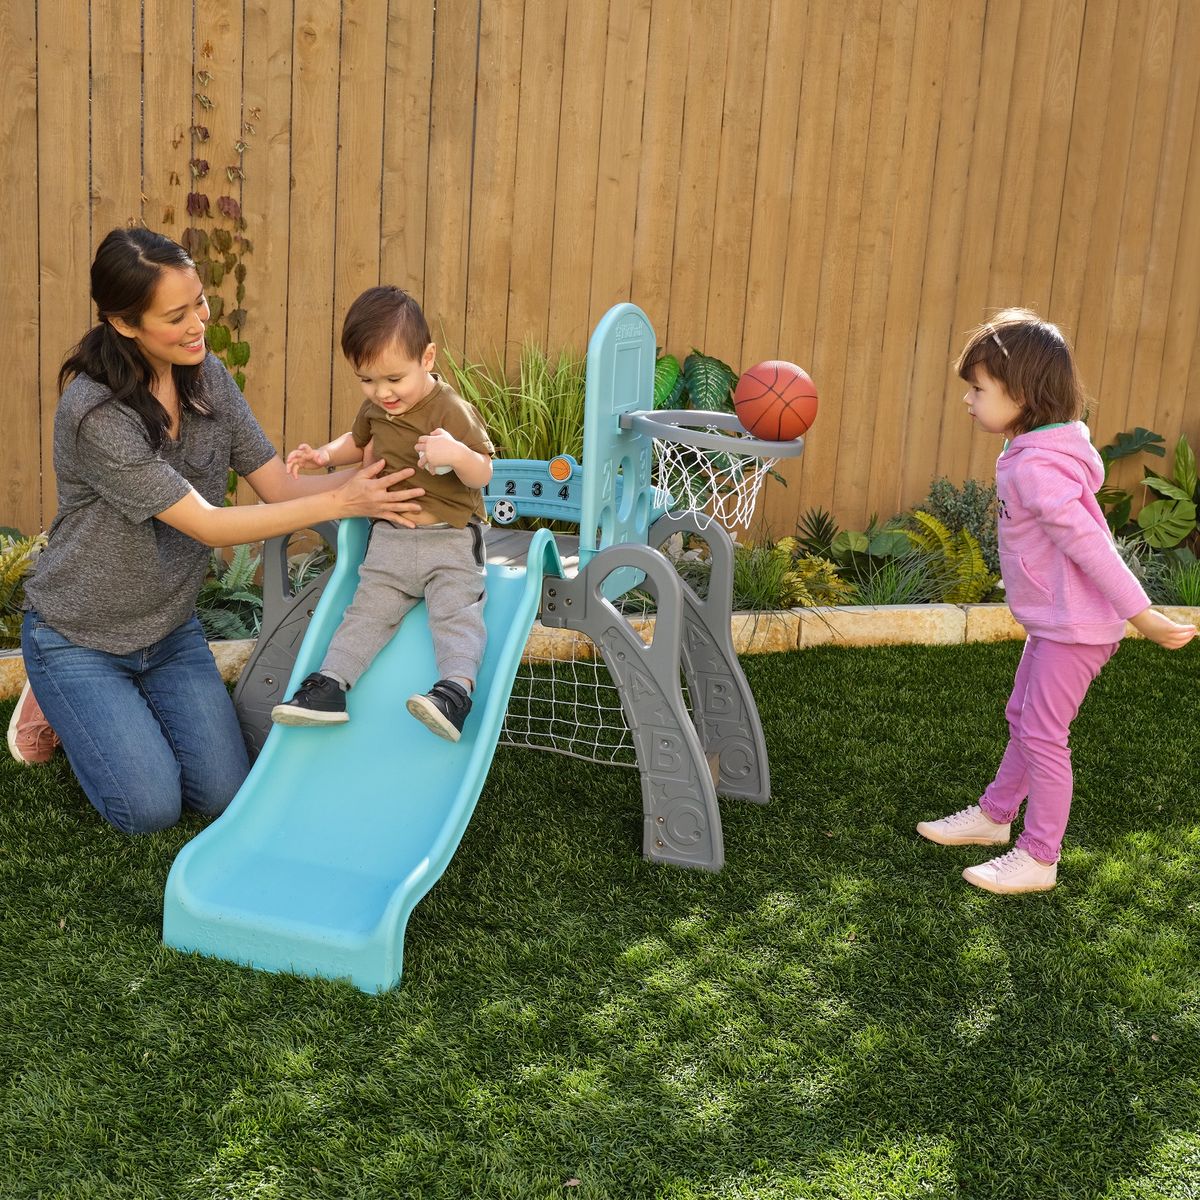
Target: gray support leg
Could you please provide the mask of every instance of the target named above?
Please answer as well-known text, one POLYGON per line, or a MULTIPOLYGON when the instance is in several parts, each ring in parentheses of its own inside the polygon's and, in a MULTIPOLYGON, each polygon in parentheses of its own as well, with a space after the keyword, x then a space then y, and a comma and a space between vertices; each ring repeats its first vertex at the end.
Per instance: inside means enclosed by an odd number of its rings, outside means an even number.
POLYGON ((676 572, 660 553, 640 544, 622 544, 598 552, 574 580, 548 579, 543 589, 541 621, 545 624, 583 631, 597 644, 616 683, 637 753, 643 796, 644 820, 643 854, 652 860, 718 871, 724 864, 723 836, 715 789, 700 741, 685 704, 680 685, 683 590, 676 572), (659 599, 653 642, 648 647, 600 590, 607 576, 619 568, 632 568, 647 575, 659 599))
MULTIPOLYGON (((292 593, 289 579, 287 552, 292 534, 266 541, 263 554, 263 618, 256 646, 242 673, 233 693, 233 699, 251 762, 257 757, 272 727, 270 714, 274 705, 285 699, 284 692, 311 617, 330 576, 329 569, 296 594, 292 593)), ((313 529, 331 545, 337 545, 337 523, 316 525, 313 529)))
POLYGON ((710 548, 711 570, 707 599, 703 601, 686 583, 682 583, 684 630, 682 644, 682 664, 691 700, 693 718, 706 755, 716 756, 720 767, 715 790, 720 794, 766 804, 770 796, 768 755, 756 703, 732 644, 731 614, 734 550, 732 541, 723 528, 712 521, 702 528, 693 513, 663 515, 649 530, 649 546, 658 547, 676 532, 696 533, 710 548))

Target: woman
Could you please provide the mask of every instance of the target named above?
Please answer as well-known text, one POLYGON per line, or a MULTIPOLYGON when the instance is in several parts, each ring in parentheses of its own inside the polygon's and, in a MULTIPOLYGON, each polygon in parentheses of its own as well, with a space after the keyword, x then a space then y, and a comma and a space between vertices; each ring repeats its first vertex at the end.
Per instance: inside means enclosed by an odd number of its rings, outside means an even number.
POLYGON ((292 479, 224 366, 206 350, 205 327, 210 312, 195 265, 178 244, 146 229, 122 228, 105 237, 92 264, 91 285, 100 320, 63 362, 53 436, 59 507, 27 592, 21 645, 29 681, 10 726, 9 746, 23 762, 45 761, 57 735, 91 804, 117 829, 133 833, 169 828, 186 806, 209 816, 223 812, 249 770, 237 717, 193 611, 212 547, 258 541, 339 517, 371 516, 406 525, 422 489, 388 491, 413 471, 381 475, 382 461, 356 471, 292 479), (264 505, 222 507, 230 468, 246 479, 264 505))

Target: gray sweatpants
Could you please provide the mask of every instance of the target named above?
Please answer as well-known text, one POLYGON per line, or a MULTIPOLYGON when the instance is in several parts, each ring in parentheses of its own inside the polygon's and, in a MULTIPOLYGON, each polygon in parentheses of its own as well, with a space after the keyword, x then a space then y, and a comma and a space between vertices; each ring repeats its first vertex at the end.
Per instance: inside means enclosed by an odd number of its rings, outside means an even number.
POLYGON ((407 529, 378 520, 373 526, 354 597, 332 639, 320 670, 339 677, 351 687, 392 637, 405 614, 425 598, 440 679, 455 676, 476 681, 486 642, 483 612, 486 595, 482 526, 472 523, 464 529, 442 526, 407 529))

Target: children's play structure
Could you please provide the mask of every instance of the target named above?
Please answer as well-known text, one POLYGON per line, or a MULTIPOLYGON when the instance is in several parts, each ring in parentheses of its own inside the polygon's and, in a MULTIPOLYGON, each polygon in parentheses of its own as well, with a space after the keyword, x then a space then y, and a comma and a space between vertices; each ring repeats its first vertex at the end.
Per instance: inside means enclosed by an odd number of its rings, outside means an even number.
POLYGON ((643 854, 659 862, 719 871, 725 857, 718 795, 763 804, 770 796, 768 760, 757 709, 733 648, 731 629, 733 546, 724 524, 748 521, 763 474, 775 460, 800 454, 804 442, 768 443, 744 435, 732 414, 653 410, 656 340, 650 322, 638 307, 625 303, 610 310, 596 328, 588 348, 583 461, 497 462, 486 499, 495 523, 488 536, 487 605, 488 645, 463 739, 456 744, 437 738, 405 712, 404 701, 437 678, 423 604, 407 615, 393 639, 348 696, 349 723, 320 729, 270 725, 269 709, 316 667, 354 592, 370 524, 357 518, 318 532, 337 540, 336 567, 294 597, 287 585, 286 538, 267 548, 263 634, 234 696, 248 741, 258 756, 245 783, 224 815, 184 847, 173 865, 165 889, 163 939, 168 945, 270 970, 349 980, 365 992, 389 989, 401 978, 405 927, 413 908, 443 874, 463 836, 487 776, 533 623, 587 635, 613 680, 640 774, 644 817, 643 854), (686 583, 660 548, 679 533, 707 543, 712 568, 705 598, 686 583), (656 615, 651 638, 617 606, 632 589, 653 597, 656 615), (578 536, 506 528, 520 515, 578 522, 578 536))

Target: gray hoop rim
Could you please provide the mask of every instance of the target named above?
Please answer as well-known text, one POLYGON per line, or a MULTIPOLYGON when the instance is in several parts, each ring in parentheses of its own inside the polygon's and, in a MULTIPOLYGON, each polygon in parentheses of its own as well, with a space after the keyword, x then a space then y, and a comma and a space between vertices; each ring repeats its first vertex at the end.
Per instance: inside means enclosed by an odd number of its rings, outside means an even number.
POLYGON ((770 441, 757 438, 746 432, 735 414, 697 410, 665 409, 661 410, 628 412, 620 416, 620 427, 652 438, 678 442, 701 449, 740 454, 766 459, 797 458, 804 450, 804 437, 788 441, 770 441), (707 432, 708 426, 741 433, 740 437, 732 439, 707 432))

